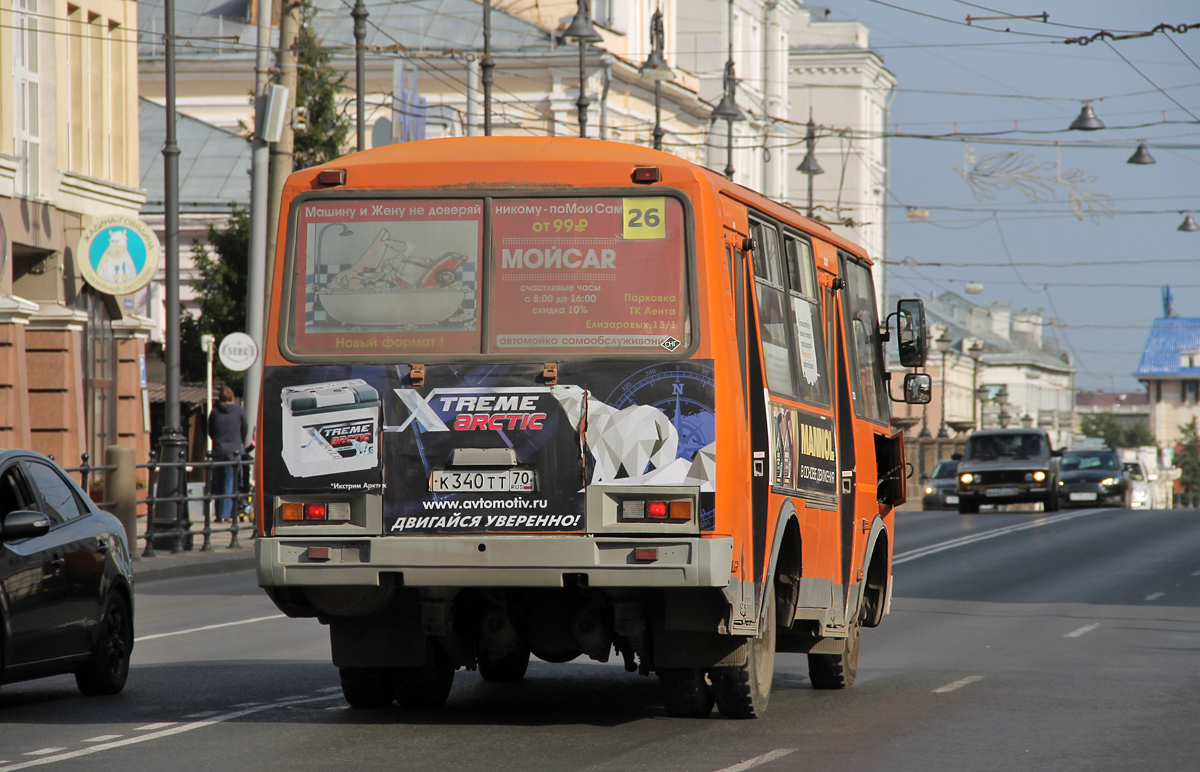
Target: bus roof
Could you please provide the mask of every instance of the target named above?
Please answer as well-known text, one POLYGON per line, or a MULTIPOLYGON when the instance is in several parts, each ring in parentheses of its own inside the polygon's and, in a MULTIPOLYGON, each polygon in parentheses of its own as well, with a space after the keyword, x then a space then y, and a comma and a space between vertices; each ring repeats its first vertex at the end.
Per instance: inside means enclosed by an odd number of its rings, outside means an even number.
POLYGON ((286 192, 292 195, 315 188, 315 174, 321 170, 344 169, 347 173, 347 185, 355 189, 416 189, 525 188, 616 187, 629 185, 633 166, 656 166, 662 171, 660 185, 687 188, 706 183, 732 198, 776 218, 802 227, 807 231, 860 258, 867 258, 863 247, 836 234, 826 226, 734 182, 712 170, 664 152, 626 143, 566 137, 466 137, 434 139, 393 144, 340 157, 323 165, 295 172, 289 179, 286 192), (587 176, 580 176, 580 164, 587 164, 587 176), (399 175, 393 164, 403 165, 399 175))

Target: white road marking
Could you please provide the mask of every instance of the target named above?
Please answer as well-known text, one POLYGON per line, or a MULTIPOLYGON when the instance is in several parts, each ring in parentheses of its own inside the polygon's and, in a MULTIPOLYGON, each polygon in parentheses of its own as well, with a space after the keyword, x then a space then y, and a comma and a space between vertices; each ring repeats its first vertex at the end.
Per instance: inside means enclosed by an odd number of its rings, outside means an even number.
POLYGON ((327 687, 320 689, 318 689, 316 693, 324 693, 341 692, 343 687, 337 686, 332 687, 327 687))
POLYGON ((261 702, 247 702, 233 705, 232 707, 237 708, 253 707, 265 704, 261 702))
POLYGON ((933 690, 933 693, 946 693, 951 692, 976 682, 983 680, 984 676, 979 675, 975 675, 963 678, 933 690))
POLYGON ((156 731, 176 724, 178 722, 161 722, 159 723, 154 723, 135 728, 134 731, 156 731))
POLYGON ((206 718, 212 716, 218 715, 220 711, 205 711, 191 714, 189 714, 182 717, 188 719, 193 719, 206 718))
POLYGON ((304 699, 304 695, 292 695, 275 700, 275 702, 282 702, 300 699, 304 699))
POLYGON ((726 767, 716 772, 742 772, 788 755, 795 752, 796 749, 777 749, 770 752, 732 766, 726 767))
POLYGON ((1155 601, 1165 596, 1165 592, 1156 592, 1146 596, 1145 601, 1155 601))
POLYGON ((1063 637, 1074 638, 1080 637, 1097 629, 1101 625, 1098 623, 1094 623, 1092 624, 1086 625, 1064 635, 1063 637))
MULTIPOLYGON (((299 704, 324 701, 335 698, 332 695, 297 700, 291 703, 275 703, 231 712, 215 716, 211 719, 176 725, 166 729, 134 737, 96 745, 82 749, 11 764, 0 766, 0 772, 9 772, 72 759, 96 753, 171 736, 203 728, 288 704, 299 704)), ((57 748, 47 750, 53 753, 66 749, 57 748)))
POLYGON ((908 551, 894 556, 893 565, 906 562, 947 550, 1008 534, 1096 514, 1102 511, 1098 510, 1085 510, 1039 518, 1035 520, 982 532, 917 549, 908 551))
POLYGON ((60 747, 51 747, 25 753, 26 756, 43 756, 60 752, 67 749, 60 747))
POLYGON ((277 614, 269 616, 248 619, 225 623, 216 624, 166 633, 162 633, 135 638, 135 643, 152 640, 200 632, 265 621, 286 618, 285 614, 277 614))
POLYGON ((104 742, 112 740, 117 739, 124 735, 103 735, 92 738, 88 738, 82 742, 104 742))

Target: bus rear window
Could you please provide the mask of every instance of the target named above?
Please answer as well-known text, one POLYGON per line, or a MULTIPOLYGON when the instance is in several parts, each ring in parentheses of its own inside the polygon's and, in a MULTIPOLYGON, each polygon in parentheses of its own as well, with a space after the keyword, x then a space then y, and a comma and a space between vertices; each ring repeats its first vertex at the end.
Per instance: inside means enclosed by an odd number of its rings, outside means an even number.
POLYGON ((479 200, 351 199, 309 200, 298 206, 296 231, 294 287, 289 334, 292 350, 299 354, 358 355, 409 354, 413 352, 472 353, 479 351, 481 336, 477 312, 480 288, 478 275, 483 236, 483 202, 479 200))
POLYGON ((687 344, 684 258, 685 246, 683 212, 678 200, 667 197, 595 198, 578 197, 494 200, 492 227, 489 346, 492 353, 576 353, 618 349, 624 352, 674 350, 687 344))
POLYGON ((668 197, 667 196, 443 199, 309 199, 297 205, 292 300, 287 328, 288 350, 299 356, 412 359, 415 353, 436 357, 472 354, 582 354, 606 350, 628 353, 674 351, 689 344, 686 301, 684 209, 678 200, 668 197), (484 232, 489 213, 491 241, 485 245, 484 232))

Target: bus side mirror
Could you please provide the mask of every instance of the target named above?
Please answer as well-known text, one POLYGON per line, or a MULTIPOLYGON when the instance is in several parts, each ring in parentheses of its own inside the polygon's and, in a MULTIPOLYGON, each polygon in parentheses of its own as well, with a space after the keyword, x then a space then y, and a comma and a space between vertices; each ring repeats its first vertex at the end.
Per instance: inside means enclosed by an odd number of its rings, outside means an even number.
POLYGON ((907 368, 924 366, 927 355, 927 340, 926 323, 923 302, 919 299, 903 299, 897 302, 897 340, 899 360, 902 366, 907 368))
POLYGON ((931 400, 932 377, 925 373, 907 373, 903 384, 904 402, 911 404, 928 404, 931 400))

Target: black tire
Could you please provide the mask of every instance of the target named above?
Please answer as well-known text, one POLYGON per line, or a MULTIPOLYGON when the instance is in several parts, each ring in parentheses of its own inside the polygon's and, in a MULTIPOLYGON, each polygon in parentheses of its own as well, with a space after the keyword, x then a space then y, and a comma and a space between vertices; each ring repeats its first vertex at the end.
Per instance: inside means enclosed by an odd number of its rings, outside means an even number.
POLYGON ((479 659, 478 666, 480 675, 486 681, 502 683, 511 683, 520 682, 526 674, 530 658, 530 652, 527 646, 518 645, 511 652, 496 660, 479 659))
POLYGON ((108 598, 100 625, 99 634, 89 659, 75 674, 77 685, 82 693, 89 696, 113 695, 122 691, 128 678, 130 661, 134 640, 132 616, 128 604, 123 595, 113 591, 108 598))
POLYGON ((392 672, 396 699, 400 706, 406 708, 439 708, 444 706, 452 686, 455 668, 437 646, 430 642, 426 644, 427 653, 427 662, 422 666, 395 668, 392 672))
POLYGON ((960 498, 958 506, 959 514, 975 514, 979 512, 980 506, 977 501, 960 498))
POLYGON ((657 670, 664 706, 669 716, 684 718, 703 718, 709 716, 713 708, 715 700, 703 670, 698 668, 661 668, 657 670))
POLYGON ((861 614, 851 625, 848 631, 845 651, 840 654, 808 654, 809 671, 810 681, 815 689, 827 690, 842 689, 852 686, 856 678, 861 628, 861 614))
POLYGON ((393 684, 388 670, 380 668, 340 668, 339 673, 344 697, 352 709, 382 709, 390 706, 394 700, 393 684))
POLYGON ((713 695, 718 711, 728 718, 758 718, 764 714, 769 701, 774 668, 776 640, 776 618, 774 597, 767 599, 765 616, 759 636, 747 642, 747 662, 742 666, 712 668, 709 672, 713 695))

